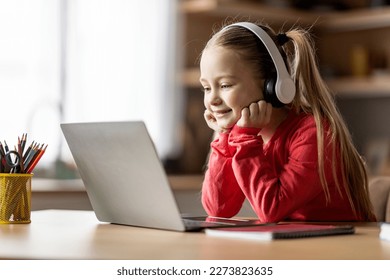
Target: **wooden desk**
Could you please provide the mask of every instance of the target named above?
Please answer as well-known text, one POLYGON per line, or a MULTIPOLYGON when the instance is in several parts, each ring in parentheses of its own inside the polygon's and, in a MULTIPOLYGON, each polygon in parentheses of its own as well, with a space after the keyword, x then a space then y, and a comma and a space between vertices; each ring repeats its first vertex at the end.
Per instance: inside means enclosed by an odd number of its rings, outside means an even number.
POLYGON ((207 236, 203 233, 184 233, 99 223, 92 211, 52 210, 32 211, 32 223, 24 225, 0 225, 0 259, 135 259, 140 260, 155 259, 183 259, 187 260, 196 259, 268 259, 272 260, 283 259, 378 259, 390 259, 390 242, 379 240, 379 227, 376 223, 356 225, 356 234, 352 235, 286 240, 265 241, 261 242, 255 241, 227 239, 207 236))

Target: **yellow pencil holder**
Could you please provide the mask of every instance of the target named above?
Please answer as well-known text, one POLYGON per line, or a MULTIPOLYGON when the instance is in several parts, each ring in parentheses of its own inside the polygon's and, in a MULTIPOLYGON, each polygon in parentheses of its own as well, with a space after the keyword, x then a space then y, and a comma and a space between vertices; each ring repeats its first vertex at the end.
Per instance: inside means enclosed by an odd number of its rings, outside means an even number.
POLYGON ((31 188, 32 174, 12 174, 0 173, 0 224, 20 224, 31 223, 30 217, 31 215, 31 188))

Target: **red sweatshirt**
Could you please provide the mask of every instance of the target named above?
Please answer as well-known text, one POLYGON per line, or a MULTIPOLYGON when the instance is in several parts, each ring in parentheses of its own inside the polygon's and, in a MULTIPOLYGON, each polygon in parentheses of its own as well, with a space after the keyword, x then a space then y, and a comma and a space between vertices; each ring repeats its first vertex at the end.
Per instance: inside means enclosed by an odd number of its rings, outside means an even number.
MULTIPOLYGON (((332 165, 341 162, 337 159, 332 159, 332 148, 325 148, 324 153, 325 172, 331 199, 327 202, 320 180, 318 166, 316 124, 312 115, 303 113, 297 115, 291 111, 285 121, 281 123, 268 143, 264 144, 261 136, 258 135, 260 129, 235 127, 228 133, 220 134, 219 138, 212 142, 208 168, 206 172, 202 190, 202 204, 209 216, 231 217, 237 214, 241 208, 246 197, 258 217, 263 222, 278 222, 284 220, 319 221, 349 221, 358 220, 355 216, 342 186, 341 187, 341 196, 332 175, 332 165)), ((329 143, 330 139, 326 137, 325 142, 329 143)))

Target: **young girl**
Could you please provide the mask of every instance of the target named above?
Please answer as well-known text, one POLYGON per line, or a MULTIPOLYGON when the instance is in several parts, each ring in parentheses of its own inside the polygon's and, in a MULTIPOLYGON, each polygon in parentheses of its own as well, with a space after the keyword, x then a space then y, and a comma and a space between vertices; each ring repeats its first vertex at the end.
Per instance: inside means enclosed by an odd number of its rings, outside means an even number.
POLYGON ((364 164, 353 144, 346 126, 335 105, 332 95, 320 76, 316 63, 315 55, 309 35, 305 30, 294 29, 282 34, 275 34, 271 28, 253 23, 238 23, 224 27, 210 39, 202 53, 200 64, 201 75, 200 81, 204 90, 205 119, 209 127, 216 132, 217 137, 211 144, 211 151, 202 190, 202 203, 209 216, 231 217, 238 213, 245 199, 247 199, 260 220, 264 222, 278 222, 284 220, 317 221, 375 221, 368 193, 368 181, 364 164))

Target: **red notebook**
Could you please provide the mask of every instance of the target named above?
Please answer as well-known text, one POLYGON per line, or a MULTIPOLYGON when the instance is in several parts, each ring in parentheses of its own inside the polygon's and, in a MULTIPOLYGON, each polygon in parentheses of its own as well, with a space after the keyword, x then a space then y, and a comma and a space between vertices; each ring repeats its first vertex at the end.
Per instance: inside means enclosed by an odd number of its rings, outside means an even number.
POLYGON ((206 235, 241 239, 262 240, 285 239, 311 237, 335 235, 346 234, 353 234, 355 231, 354 227, 350 225, 334 225, 312 224, 306 224, 291 223, 287 224, 267 225, 248 227, 243 227, 207 229, 205 231, 206 235))

